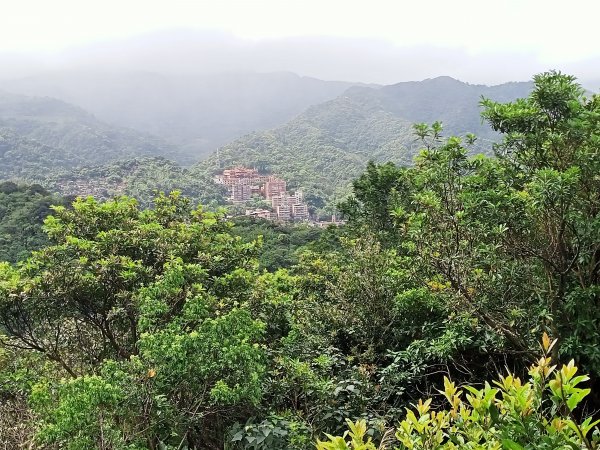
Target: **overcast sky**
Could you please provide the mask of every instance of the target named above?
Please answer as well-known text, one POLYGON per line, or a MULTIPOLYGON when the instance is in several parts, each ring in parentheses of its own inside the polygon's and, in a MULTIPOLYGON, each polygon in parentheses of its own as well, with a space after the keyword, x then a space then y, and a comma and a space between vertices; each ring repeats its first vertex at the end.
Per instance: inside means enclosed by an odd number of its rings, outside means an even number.
POLYGON ((371 0, 367 1, 337 0, 216 0, 212 1, 154 0, 4 0, 0 18, 0 76, 6 77, 41 69, 58 69, 99 65, 126 69, 188 71, 251 70, 258 71, 287 70, 322 78, 385 83, 449 74, 467 81, 491 83, 529 78, 532 73, 551 68, 569 71, 586 80, 600 80, 600 47, 597 36, 600 0, 438 0, 371 0), (190 62, 190 53, 201 60, 203 64, 190 62), (170 63, 166 69, 164 58, 170 63))

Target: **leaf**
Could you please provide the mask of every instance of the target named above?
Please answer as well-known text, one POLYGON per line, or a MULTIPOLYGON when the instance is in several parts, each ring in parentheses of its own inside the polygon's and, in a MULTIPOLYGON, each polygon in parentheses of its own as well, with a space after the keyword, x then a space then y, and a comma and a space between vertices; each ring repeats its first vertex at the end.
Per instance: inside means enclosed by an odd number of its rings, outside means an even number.
POLYGON ((551 342, 549 337, 547 333, 545 332, 544 331, 542 338, 542 346, 544 351, 547 352, 549 351, 550 346, 551 342))
POLYGON ((241 441, 243 439, 243 435, 244 436, 242 431, 238 431, 231 439, 231 441, 234 442, 241 441))
POLYGON ((502 445, 504 449, 509 450, 526 450, 521 445, 509 439, 503 439, 502 441, 502 445))
POLYGON ((566 402, 568 407, 572 412, 577 406, 591 391, 590 389, 577 389, 574 393, 570 395, 566 402))
POLYGON ((591 422, 592 418, 588 417, 580 426, 584 437, 588 434, 588 432, 598 425, 600 423, 600 419, 593 422, 591 422))
POLYGON ((499 422, 500 416, 498 408, 497 409, 496 405, 492 404, 489 409, 490 417, 491 415, 492 424, 495 424, 499 422))

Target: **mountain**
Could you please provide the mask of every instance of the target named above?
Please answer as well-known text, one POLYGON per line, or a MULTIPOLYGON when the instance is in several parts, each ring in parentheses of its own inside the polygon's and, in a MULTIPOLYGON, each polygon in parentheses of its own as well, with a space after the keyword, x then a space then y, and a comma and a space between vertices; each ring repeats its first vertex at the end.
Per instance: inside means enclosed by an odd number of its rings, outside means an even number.
MULTIPOLYGON (((142 201, 149 202, 155 189, 167 190, 178 188, 204 202, 219 199, 220 192, 212 181, 212 175, 219 170, 238 164, 253 166, 283 176, 291 189, 302 189, 309 203, 318 208, 333 204, 345 196, 351 181, 363 171, 367 161, 371 160, 410 164, 419 147, 412 129, 412 123, 440 120, 444 123, 445 135, 474 133, 480 136, 478 150, 488 152, 496 135, 480 119, 478 102, 483 95, 502 102, 526 96, 531 88, 530 83, 510 83, 492 87, 466 84, 448 77, 384 86, 352 86, 333 99, 311 106, 284 124, 267 131, 254 132, 234 140, 188 170, 162 158, 185 161, 176 148, 157 138, 136 131, 107 124, 81 108, 55 99, 0 93, 0 178, 40 182, 54 191, 64 194, 93 194, 103 196, 124 193, 142 197, 142 201)), ((227 125, 226 112, 235 103, 231 96, 231 105, 224 107, 211 123, 217 134, 217 116, 227 125)), ((250 105, 256 105, 256 98, 246 103, 248 110, 237 114, 231 121, 252 116, 250 105)), ((272 112, 266 112, 259 109, 254 114, 264 123, 272 112)), ((303 78, 283 74, 295 83, 303 78)), ((198 106, 198 115, 210 116, 198 106)), ((282 101, 281 111, 291 104, 282 101)), ((291 89, 297 97, 303 92, 291 89)), ((222 92, 213 98, 224 98, 222 92)), ((273 97, 268 103, 277 103, 273 97)), ((161 124, 166 130, 170 124, 161 124)), ((222 86, 230 86, 230 80, 222 86)))
POLYGON ((131 128, 161 137, 183 149, 189 158, 198 160, 208 155, 219 146, 250 132, 269 129, 284 124, 310 106, 335 98, 354 84, 346 82, 325 81, 284 72, 278 73, 227 73, 207 75, 162 75, 146 72, 106 73, 78 71, 53 73, 2 82, 0 87, 11 92, 29 95, 54 97, 81 107, 108 123, 131 128))
POLYGON ((31 97, 0 92, 0 179, 15 179, 39 182, 51 174, 64 172, 88 165, 96 165, 139 156, 165 156, 181 160, 180 155, 174 147, 158 139, 133 130, 112 126, 100 121, 82 109, 52 98, 31 97))
POLYGON ((195 166, 195 171, 213 173, 221 169, 239 164, 257 167, 283 176, 293 188, 302 188, 314 206, 334 202, 344 196, 351 181, 361 173, 369 160, 388 161, 409 165, 419 147, 413 132, 412 124, 440 120, 444 125, 444 135, 462 135, 471 131, 479 136, 479 151, 489 151, 496 135, 480 118, 479 102, 482 96, 501 101, 507 101, 526 96, 532 87, 531 83, 509 83, 497 86, 471 85, 446 76, 417 82, 405 82, 383 87, 351 87, 335 99, 313 106, 284 125, 268 131, 249 134, 222 147, 209 158, 195 166))

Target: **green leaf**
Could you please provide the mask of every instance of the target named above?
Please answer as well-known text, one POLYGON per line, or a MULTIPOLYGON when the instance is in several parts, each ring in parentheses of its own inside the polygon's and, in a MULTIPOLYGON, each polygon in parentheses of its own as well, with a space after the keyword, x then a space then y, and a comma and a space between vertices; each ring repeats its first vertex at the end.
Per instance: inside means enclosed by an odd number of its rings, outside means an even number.
POLYGON ((502 441, 502 445, 504 449, 509 450, 524 450, 524 447, 517 443, 509 439, 503 439, 502 441))

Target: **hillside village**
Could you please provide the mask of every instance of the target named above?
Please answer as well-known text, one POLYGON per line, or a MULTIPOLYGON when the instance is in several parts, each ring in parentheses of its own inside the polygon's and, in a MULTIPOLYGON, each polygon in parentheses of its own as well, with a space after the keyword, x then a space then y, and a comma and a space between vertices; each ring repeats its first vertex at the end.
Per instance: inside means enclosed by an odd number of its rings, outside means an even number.
POLYGON ((231 169, 226 169, 213 180, 218 184, 227 186, 229 191, 228 200, 234 204, 245 204, 253 198, 261 198, 270 204, 270 208, 246 209, 245 215, 254 217, 285 222, 296 221, 309 221, 308 205, 303 200, 302 191, 291 193, 287 191, 287 184, 285 180, 273 175, 260 175, 257 169, 242 167, 236 167, 231 169))
POLYGON ((307 203, 304 200, 302 191, 288 192, 287 187, 287 182, 278 176, 270 174, 260 174, 257 169, 239 166, 227 169, 214 177, 214 182, 228 187, 228 196, 227 200, 235 205, 245 205, 253 200, 261 199, 264 203, 270 205, 260 208, 249 208, 245 210, 245 216, 287 223, 292 222, 305 222, 313 226, 325 227, 329 225, 341 225, 345 223, 333 216, 330 221, 312 220, 307 203))

